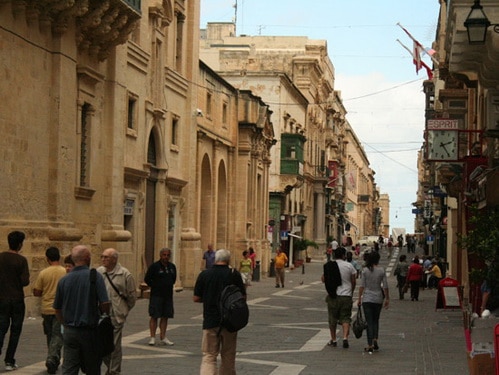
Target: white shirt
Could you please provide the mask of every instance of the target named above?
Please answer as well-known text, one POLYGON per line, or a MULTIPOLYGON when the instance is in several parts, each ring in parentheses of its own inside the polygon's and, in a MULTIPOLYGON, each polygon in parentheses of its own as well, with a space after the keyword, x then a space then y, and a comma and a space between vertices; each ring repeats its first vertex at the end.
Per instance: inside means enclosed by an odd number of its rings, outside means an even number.
POLYGON ((342 284, 338 286, 336 291, 338 296, 352 296, 353 293, 351 280, 352 276, 356 277, 357 272, 351 263, 341 259, 335 259, 338 265, 341 274, 342 284))

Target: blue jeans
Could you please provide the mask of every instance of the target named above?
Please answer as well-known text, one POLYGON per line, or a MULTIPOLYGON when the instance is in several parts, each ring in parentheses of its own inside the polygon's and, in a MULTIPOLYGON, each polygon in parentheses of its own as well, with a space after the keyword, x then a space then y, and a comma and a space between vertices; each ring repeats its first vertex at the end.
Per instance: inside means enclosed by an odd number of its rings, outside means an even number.
POLYGON ((382 304, 368 302, 364 302, 362 305, 364 312, 365 318, 368 326, 367 329, 367 336, 368 346, 373 346, 373 339, 378 339, 379 327, 379 320, 382 307, 382 304))
POLYGON ((22 329, 25 313, 25 306, 24 299, 17 300, 0 300, 0 354, 6 334, 10 326, 10 333, 9 342, 5 356, 5 363, 15 364, 15 355, 22 329))

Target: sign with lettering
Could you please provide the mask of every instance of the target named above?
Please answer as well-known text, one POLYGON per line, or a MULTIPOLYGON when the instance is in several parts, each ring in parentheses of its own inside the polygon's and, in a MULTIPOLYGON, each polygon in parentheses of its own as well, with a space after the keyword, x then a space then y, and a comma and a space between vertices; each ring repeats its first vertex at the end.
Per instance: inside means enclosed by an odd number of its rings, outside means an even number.
POLYGON ((458 130, 458 120, 456 119, 429 119, 427 123, 427 130, 458 130))

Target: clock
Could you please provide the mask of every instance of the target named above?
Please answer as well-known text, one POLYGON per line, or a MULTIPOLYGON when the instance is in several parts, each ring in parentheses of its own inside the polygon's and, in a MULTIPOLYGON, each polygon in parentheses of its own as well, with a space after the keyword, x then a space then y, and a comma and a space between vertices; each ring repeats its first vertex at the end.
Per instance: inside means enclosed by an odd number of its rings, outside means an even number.
POLYGON ((432 160, 453 161, 458 160, 458 130, 428 130, 427 135, 427 159, 432 160))

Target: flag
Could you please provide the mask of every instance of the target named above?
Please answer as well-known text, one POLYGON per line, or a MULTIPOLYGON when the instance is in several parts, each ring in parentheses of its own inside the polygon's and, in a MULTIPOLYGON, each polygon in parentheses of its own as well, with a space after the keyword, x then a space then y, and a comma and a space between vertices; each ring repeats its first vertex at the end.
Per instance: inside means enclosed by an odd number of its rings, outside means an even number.
POLYGON ((413 40, 414 44, 419 46, 419 51, 424 53, 428 55, 432 60, 434 64, 439 65, 439 63, 437 59, 433 56, 436 52, 435 50, 430 48, 426 48, 410 34, 408 30, 403 27, 400 23, 397 23, 398 26, 413 40))
POLYGON ((431 68, 421 60, 420 55, 420 50, 421 48, 419 44, 415 43, 414 42, 413 51, 412 51, 406 46, 405 46, 398 38, 397 41, 403 48, 407 50, 409 54, 413 57, 413 61, 416 66, 416 73, 418 73, 421 68, 425 68, 425 69, 427 73, 429 81, 433 78, 433 73, 431 68))
POLYGON ((424 49, 425 53, 430 56, 432 56, 437 52, 433 49, 428 47, 424 49))
POLYGON ((419 71, 422 67, 423 62, 421 59, 421 46, 418 42, 414 41, 413 46, 413 61, 416 67, 416 73, 420 72, 419 71))

